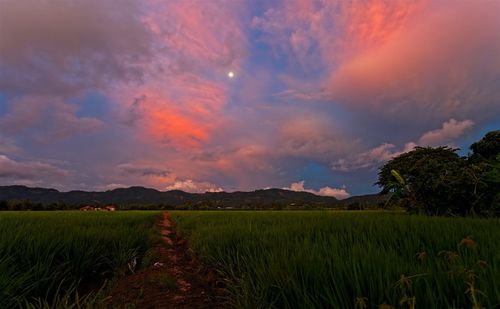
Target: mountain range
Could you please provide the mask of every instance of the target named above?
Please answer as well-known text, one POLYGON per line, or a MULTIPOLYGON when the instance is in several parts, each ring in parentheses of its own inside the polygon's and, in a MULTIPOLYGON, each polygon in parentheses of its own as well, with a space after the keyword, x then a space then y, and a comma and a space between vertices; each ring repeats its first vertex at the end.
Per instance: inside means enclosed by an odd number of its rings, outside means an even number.
POLYGON ((11 186, 0 186, 0 200, 6 201, 13 200, 28 200, 33 203, 48 204, 62 202, 69 205, 79 206, 89 204, 145 205, 150 204, 157 204, 175 206, 191 204, 211 203, 222 207, 245 208, 245 206, 255 207, 257 205, 267 206, 272 205, 308 205, 328 207, 332 207, 356 203, 366 204, 377 201, 379 195, 369 195, 353 197, 340 201, 334 197, 320 196, 306 192, 299 192, 281 189, 265 189, 248 192, 237 191, 233 192, 220 192, 188 193, 180 190, 160 191, 154 189, 136 186, 127 188, 119 188, 103 192, 82 191, 78 190, 62 192, 55 189, 35 188, 17 185, 11 186))

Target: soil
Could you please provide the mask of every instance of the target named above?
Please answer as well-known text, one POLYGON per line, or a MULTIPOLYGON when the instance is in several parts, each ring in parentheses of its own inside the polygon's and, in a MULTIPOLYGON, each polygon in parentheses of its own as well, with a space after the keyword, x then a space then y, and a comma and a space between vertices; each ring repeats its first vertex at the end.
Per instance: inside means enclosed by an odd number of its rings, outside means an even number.
POLYGON ((161 233, 161 242, 155 246, 156 256, 153 263, 149 266, 119 279, 113 283, 106 299, 107 308, 122 308, 126 307, 139 308, 227 308, 226 297, 223 281, 212 271, 203 266, 196 258, 193 252, 189 247, 187 241, 178 235, 175 228, 175 224, 171 219, 168 213, 163 213, 157 223, 161 233))

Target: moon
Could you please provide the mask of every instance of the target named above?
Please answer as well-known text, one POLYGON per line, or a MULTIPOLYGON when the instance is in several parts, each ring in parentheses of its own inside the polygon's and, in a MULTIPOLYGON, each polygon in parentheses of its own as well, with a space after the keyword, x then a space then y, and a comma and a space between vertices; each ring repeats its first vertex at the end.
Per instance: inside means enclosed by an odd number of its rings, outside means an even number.
POLYGON ((235 74, 233 71, 229 71, 227 75, 228 75, 229 78, 234 78, 235 74))

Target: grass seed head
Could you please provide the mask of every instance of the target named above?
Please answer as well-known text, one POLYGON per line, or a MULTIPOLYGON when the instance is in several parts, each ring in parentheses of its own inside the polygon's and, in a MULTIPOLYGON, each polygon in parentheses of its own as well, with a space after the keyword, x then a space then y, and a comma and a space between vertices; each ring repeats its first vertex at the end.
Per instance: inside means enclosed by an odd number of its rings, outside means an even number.
POLYGON ((484 270, 488 268, 488 263, 486 261, 482 260, 477 260, 479 261, 475 264, 482 270, 484 270))
POLYGON ((419 252, 415 255, 415 256, 418 261, 423 262, 427 257, 427 252, 423 251, 419 252))
POLYGON ((473 238, 472 240, 472 236, 469 235, 461 240, 459 244, 461 246, 469 248, 475 248, 477 245, 476 241, 473 238))
POLYGON ((450 263, 452 263, 456 261, 460 258, 460 256, 457 252, 453 251, 440 251, 438 254, 438 256, 444 256, 445 259, 450 263))
POLYGON ((368 298, 364 297, 357 297, 355 298, 354 307, 356 309, 363 309, 367 308, 367 304, 368 298))
POLYGON ((402 274, 400 278, 396 283, 396 287, 402 288, 403 289, 407 289, 411 288, 412 284, 412 280, 409 277, 402 274))
POLYGON ((413 309, 415 308, 416 304, 416 298, 415 296, 411 297, 404 295, 401 299, 399 303, 402 306, 406 304, 407 306, 408 304, 408 308, 413 309))

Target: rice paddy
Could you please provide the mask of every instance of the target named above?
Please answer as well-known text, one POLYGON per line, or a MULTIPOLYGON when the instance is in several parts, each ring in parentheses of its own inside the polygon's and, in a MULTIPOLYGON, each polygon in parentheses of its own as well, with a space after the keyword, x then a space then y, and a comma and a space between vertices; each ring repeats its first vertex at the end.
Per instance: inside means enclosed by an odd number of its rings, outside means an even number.
POLYGON ((399 213, 361 212, 237 212, 172 212, 180 230, 203 261, 227 279, 231 294, 230 301, 233 306, 241 308, 500 308, 500 219, 445 218, 413 216, 399 213))
MULTIPOLYGON (((500 219, 450 218, 426 217, 392 212, 348 211, 174 211, 170 214, 177 224, 177 231, 188 240, 190 246, 203 263, 224 278, 228 294, 226 302, 229 307, 246 308, 500 308, 500 219)), ((132 260, 140 267, 151 259, 149 250, 159 234, 154 224, 158 212, 131 211, 114 213, 94 212, 0 212, 0 308, 71 308, 92 307, 97 306, 98 291, 106 280, 127 273, 132 260)), ((158 283, 167 289, 175 289, 176 283, 167 275, 158 283)))
POLYGON ((99 290, 105 279, 125 273, 130 262, 141 258, 151 245, 155 237, 153 223, 158 212, 118 212, 114 213, 94 212, 70 212, 0 212, 0 308, 55 307, 68 308, 78 302, 89 303, 93 293, 82 296, 86 289, 94 291, 99 290), (82 298, 78 296, 78 290, 82 298))

